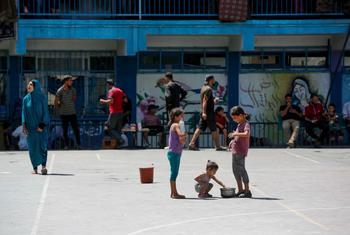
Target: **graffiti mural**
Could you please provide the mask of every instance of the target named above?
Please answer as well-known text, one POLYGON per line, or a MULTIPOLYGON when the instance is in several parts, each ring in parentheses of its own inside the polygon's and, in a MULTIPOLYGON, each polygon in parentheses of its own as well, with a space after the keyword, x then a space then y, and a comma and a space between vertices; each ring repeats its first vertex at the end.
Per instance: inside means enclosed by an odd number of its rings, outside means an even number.
MULTIPOLYGON (((137 119, 138 121, 142 120, 143 116, 146 111, 149 104, 155 104, 159 106, 159 110, 158 114, 165 112, 165 108, 164 89, 161 85, 157 84, 158 80, 165 74, 156 73, 154 74, 138 74, 137 81, 137 119)), ((200 108, 200 91, 201 87, 204 83, 204 81, 206 74, 178 74, 174 73, 174 80, 182 85, 182 86, 188 93, 185 99, 182 103, 182 107, 184 108, 185 112, 189 112, 198 113, 200 108)), ((220 105, 226 108, 227 101, 227 97, 226 90, 227 80, 226 75, 222 74, 213 74, 217 82, 214 88, 214 95, 220 99, 220 105)), ((188 115, 185 117, 187 121, 192 118, 194 118, 193 115, 188 115)))
POLYGON ((277 122, 279 119, 279 106, 284 103, 284 96, 288 93, 292 94, 293 98, 293 103, 298 106, 303 110, 308 103, 310 94, 314 93, 320 96, 321 100, 325 100, 329 87, 330 77, 329 73, 305 73, 301 74, 297 73, 251 73, 247 74, 241 74, 239 80, 239 102, 246 112, 251 114, 252 122, 277 122))

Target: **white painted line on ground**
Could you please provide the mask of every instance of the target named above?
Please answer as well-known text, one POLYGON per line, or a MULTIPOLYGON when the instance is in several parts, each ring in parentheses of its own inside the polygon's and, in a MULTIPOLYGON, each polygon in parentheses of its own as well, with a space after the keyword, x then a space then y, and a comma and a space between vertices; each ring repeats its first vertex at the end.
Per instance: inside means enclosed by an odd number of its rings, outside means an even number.
POLYGON ((96 153, 96 156, 99 161, 101 161, 102 160, 100 156, 100 154, 96 153))
POLYGON ((291 156, 301 159, 305 160, 318 164, 319 164, 321 163, 317 161, 303 156, 293 153, 289 152, 290 151, 285 150, 285 154, 286 153, 291 156))
MULTIPOLYGON (((306 221, 319 227, 323 229, 324 230, 330 230, 329 228, 324 225, 317 222, 304 214, 299 211, 301 210, 296 210, 284 204, 279 201, 276 201, 276 203, 280 205, 282 207, 286 209, 290 212, 300 217, 306 221)), ((257 187, 251 187, 256 191, 257 191, 261 194, 266 197, 272 197, 261 190, 256 188, 257 187)))
MULTIPOLYGON (((217 219, 223 219, 233 217, 247 216, 254 215, 263 215, 276 214, 280 214, 289 213, 289 211, 284 209, 282 210, 274 210, 262 212, 236 213, 238 214, 221 215, 217 216, 205 217, 194 219, 175 222, 173 223, 158 225, 142 229, 126 234, 128 235, 132 235, 141 234, 145 232, 153 231, 159 229, 180 225, 198 222, 208 220, 209 221, 217 219)), ((306 211, 329 210, 340 210, 344 209, 349 210, 350 206, 348 207, 343 207, 321 208, 309 208, 297 210, 300 212, 301 211, 305 212, 306 211)), ((325 230, 329 230, 328 228, 325 230)))
POLYGON ((0 172, 0 174, 11 174, 13 172, 0 172))
MULTIPOLYGON (((46 176, 46 180, 45 181, 44 186, 39 204, 36 215, 33 227, 32 228, 31 235, 36 235, 37 233, 40 222, 41 216, 45 202, 47 195, 48 188, 49 184, 50 178, 49 176, 46 176)), ((52 171, 55 158, 55 154, 53 154, 51 160, 48 170, 48 172, 50 172, 52 171)))

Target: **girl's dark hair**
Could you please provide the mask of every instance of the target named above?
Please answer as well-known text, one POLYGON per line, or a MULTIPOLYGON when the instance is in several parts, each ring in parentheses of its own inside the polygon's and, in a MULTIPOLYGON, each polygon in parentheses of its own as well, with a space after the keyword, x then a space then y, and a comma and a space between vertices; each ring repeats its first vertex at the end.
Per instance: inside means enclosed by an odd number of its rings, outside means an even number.
POLYGON ((250 114, 245 113, 242 107, 238 106, 235 106, 231 108, 230 113, 230 114, 235 116, 238 115, 236 116, 241 115, 245 115, 245 119, 249 121, 250 119, 250 114))
POLYGON ((170 78, 168 79, 173 80, 173 74, 171 72, 167 72, 165 75, 165 77, 170 78))
POLYGON ((245 113, 243 109, 244 108, 242 108, 239 106, 235 106, 231 108, 231 112, 230 110, 231 115, 244 115, 245 113))
POLYGON ((217 113, 223 110, 224 110, 224 108, 220 106, 219 106, 215 109, 215 113, 217 113))
POLYGON ((285 98, 290 97, 292 97, 292 94, 288 93, 285 95, 285 98))
POLYGON ((335 103, 331 103, 327 106, 331 106, 335 108, 336 108, 336 107, 335 103))
POLYGON ((170 116, 169 114, 170 118, 169 125, 173 124, 174 122, 174 118, 184 113, 183 109, 181 108, 175 108, 170 111, 170 116))
POLYGON ((36 83, 34 80, 29 81, 33 84, 34 89, 35 89, 36 83))
POLYGON ((310 96, 310 100, 311 99, 314 97, 318 97, 318 95, 314 93, 313 92, 310 96))
POLYGON ((217 163, 209 160, 207 161, 206 170, 214 170, 212 169, 218 170, 219 167, 217 163))

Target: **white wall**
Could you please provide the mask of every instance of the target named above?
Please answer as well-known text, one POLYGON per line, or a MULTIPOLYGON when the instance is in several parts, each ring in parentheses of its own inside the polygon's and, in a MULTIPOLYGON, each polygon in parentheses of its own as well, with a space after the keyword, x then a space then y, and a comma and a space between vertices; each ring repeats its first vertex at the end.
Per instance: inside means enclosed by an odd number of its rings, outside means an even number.
POLYGON ((15 55, 15 40, 13 39, 6 39, 4 40, 0 40, 0 50, 4 50, 8 51, 10 55, 15 55))
MULTIPOLYGON (((222 47, 227 48, 231 51, 241 51, 242 40, 245 40, 239 35, 230 35, 206 36, 202 35, 194 36, 157 36, 151 35, 153 36, 147 36, 147 47, 159 47, 174 48, 178 47, 183 48, 189 47, 196 48, 209 48, 222 47)), ((328 40, 332 39, 332 35, 273 35, 261 36, 257 35, 254 39, 255 47, 283 47, 298 46, 302 47, 313 46, 328 46, 328 40)))
POLYGON ((230 39, 228 36, 209 36, 198 35, 194 36, 147 36, 147 47, 197 47, 201 48, 206 47, 228 47, 230 39))
POLYGON ((289 35, 285 36, 277 35, 270 35, 268 36, 255 36, 255 47, 280 47, 301 46, 327 46, 328 44, 328 39, 332 39, 331 35, 289 35))
POLYGON ((118 41, 116 40, 68 40, 44 39, 34 39, 32 40, 28 40, 27 43, 27 50, 67 50, 71 51, 84 50, 92 50, 92 51, 96 50, 101 51, 101 50, 108 51, 117 51, 118 49, 118 41))
MULTIPOLYGON (((332 48, 336 50, 341 50, 344 44, 346 37, 345 33, 340 35, 334 35, 332 38, 332 48)), ((349 39, 346 46, 346 50, 350 50, 350 37, 349 39)))

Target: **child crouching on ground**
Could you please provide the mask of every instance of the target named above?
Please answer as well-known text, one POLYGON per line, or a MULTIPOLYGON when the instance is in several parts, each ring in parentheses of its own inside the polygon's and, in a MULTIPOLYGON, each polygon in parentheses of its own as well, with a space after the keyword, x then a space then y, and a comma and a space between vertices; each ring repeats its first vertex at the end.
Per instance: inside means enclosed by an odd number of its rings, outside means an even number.
POLYGON ((236 195, 238 197, 251 198, 252 194, 249 188, 249 178, 245 166, 245 159, 247 155, 249 147, 250 137, 250 126, 247 120, 248 115, 244 111, 241 107, 237 106, 232 108, 230 113, 232 118, 238 125, 235 131, 229 134, 228 137, 232 139, 229 145, 229 149, 231 150, 232 154, 232 167, 234 176, 237 182, 238 191, 236 195), (242 180, 244 184, 244 190, 242 184, 242 180))
POLYGON ((212 179, 220 185, 225 188, 226 186, 220 181, 215 177, 215 175, 219 167, 218 166, 216 163, 209 160, 208 160, 206 168, 206 172, 196 177, 195 180, 197 183, 195 186, 195 191, 199 193, 198 196, 200 198, 205 198, 212 197, 212 195, 208 193, 212 188, 213 186, 214 185, 208 182, 212 179))

